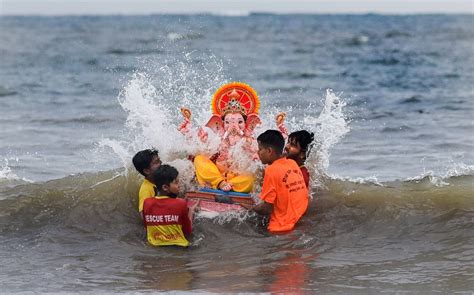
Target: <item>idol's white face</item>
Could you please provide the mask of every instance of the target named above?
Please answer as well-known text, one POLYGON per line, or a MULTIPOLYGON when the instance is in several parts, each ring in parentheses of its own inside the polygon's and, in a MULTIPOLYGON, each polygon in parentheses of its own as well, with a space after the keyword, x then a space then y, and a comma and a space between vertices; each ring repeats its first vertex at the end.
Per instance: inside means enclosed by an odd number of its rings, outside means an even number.
POLYGON ((245 121, 241 113, 230 113, 225 115, 224 120, 224 130, 233 133, 238 133, 239 130, 242 131, 245 129, 245 121))

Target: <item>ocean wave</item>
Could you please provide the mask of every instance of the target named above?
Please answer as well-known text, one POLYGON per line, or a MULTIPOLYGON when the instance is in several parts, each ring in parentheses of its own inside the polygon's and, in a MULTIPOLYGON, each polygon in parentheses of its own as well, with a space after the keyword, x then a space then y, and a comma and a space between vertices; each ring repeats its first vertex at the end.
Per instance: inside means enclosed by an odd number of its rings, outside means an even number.
POLYGON ((3 180, 20 180, 20 178, 15 174, 14 174, 9 166, 9 162, 8 159, 4 159, 2 164, 0 164, 0 181, 3 180))
POLYGON ((18 92, 9 89, 0 85, 0 97, 10 96, 18 94, 18 92))
MULTIPOLYGON (((457 276, 459 272, 457 259, 470 259, 468 250, 457 250, 455 245, 470 245, 474 210, 472 195, 472 176, 457 177, 451 186, 437 187, 428 182, 392 182, 381 185, 326 179, 326 189, 316 189, 317 197, 311 201, 308 211, 298 223, 294 231, 280 235, 271 235, 266 230, 268 219, 246 212, 210 216, 198 215, 194 221, 191 245, 188 249, 165 247, 158 249, 148 246, 137 208, 137 193, 142 179, 135 172, 113 171, 77 175, 43 183, 26 184, 0 191, 0 208, 0 230, 5 265, 16 267, 14 274, 37 277, 38 271, 58 272, 58 291, 63 292, 64 278, 59 275, 68 270, 67 280, 89 274, 93 279, 82 281, 75 289, 90 288, 92 280, 94 289, 104 290, 105 286, 96 284, 96 273, 113 273, 118 285, 142 272, 131 262, 144 261, 144 268, 151 278, 144 284, 152 290, 167 290, 160 282, 159 286, 152 283, 163 278, 163 262, 168 261, 167 268, 190 271, 207 271, 207 278, 218 278, 243 268, 242 273, 261 270, 260 264, 255 265, 255 257, 263 257, 267 268, 267 261, 281 261, 283 275, 287 275, 288 265, 286 258, 294 252, 309 259, 309 272, 317 256, 321 269, 329 266, 342 267, 383 264, 381 271, 385 271, 385 264, 405 263, 407 259, 439 253, 441 249, 452 256, 457 276), (236 257, 238 263, 225 262, 214 265, 217 257, 236 257), (32 264, 33 269, 23 273, 24 267, 18 261, 32 264), (130 271, 116 274, 115 269, 126 269, 131 265, 130 271), (158 265, 156 272, 149 273, 153 265, 158 265), (185 259, 185 265, 179 263, 180 259, 185 259)), ((51 275, 42 290, 51 291, 51 275)), ((169 279, 175 291, 176 275, 169 279)), ((242 285, 238 285, 232 290, 241 291, 242 285)), ((223 290, 206 287, 208 291, 223 290)), ((111 292, 118 289, 114 282, 111 292)))
POLYGON ((400 132, 413 131, 414 129, 413 127, 405 125, 401 125, 403 126, 397 126, 391 127, 393 126, 386 127, 382 129, 382 132, 389 132, 387 133, 400 132))
POLYGON ((346 177, 340 176, 336 174, 332 174, 330 177, 331 180, 343 181, 344 182, 349 182, 357 184, 372 184, 380 186, 384 186, 383 185, 378 179, 375 175, 367 177, 346 177))
POLYGON ((228 11, 213 12, 210 14, 217 16, 236 17, 246 17, 251 15, 252 13, 251 11, 241 10, 226 10, 228 11))
POLYGON ((131 73, 135 72, 139 69, 138 68, 134 66, 116 65, 115 66, 109 67, 106 68, 107 71, 114 72, 131 73))
POLYGON ((113 118, 109 118, 96 116, 82 116, 84 117, 70 118, 62 118, 64 119, 56 118, 39 118, 30 120, 30 122, 34 123, 47 124, 51 124, 53 125, 58 124, 79 123, 84 123, 93 124, 111 122, 115 120, 113 118))
MULTIPOLYGON (((105 230, 108 226, 106 222, 119 216, 120 223, 125 224, 131 222, 133 225, 134 211, 125 191, 128 181, 125 177, 114 178, 117 174, 116 170, 102 173, 76 175, 42 183, 24 184, 2 192, 0 219, 0 233, 15 233, 23 231, 29 231, 53 224, 57 226, 67 226, 75 228, 79 228, 83 231, 93 232, 97 230, 105 230)), ((138 188, 133 186, 134 193, 138 188)))
POLYGON ((371 113, 370 119, 375 119, 386 118, 393 117, 395 116, 394 112, 390 111, 374 111, 372 115, 371 113))
POLYGON ((300 47, 295 49, 294 48, 294 53, 297 54, 311 54, 315 51, 314 47, 310 47, 304 48, 300 47))
POLYGON ((455 180, 459 177, 469 177, 474 176, 474 165, 469 165, 462 163, 454 163, 450 166, 446 167, 444 171, 436 173, 431 170, 426 170, 418 175, 412 177, 408 177, 404 179, 399 179, 391 181, 385 182, 381 182, 376 175, 365 177, 354 177, 342 176, 335 174, 331 174, 328 179, 337 181, 348 182, 356 184, 370 184, 380 186, 390 186, 392 182, 396 183, 425 182, 429 182, 435 186, 444 185, 449 185, 451 180, 455 180))
POLYGON ((288 71, 284 72, 268 74, 263 78, 270 81, 276 80, 275 79, 283 80, 287 80, 308 79, 312 79, 318 77, 318 74, 317 74, 313 72, 303 72, 288 71))
POLYGON ((436 174, 434 171, 430 170, 425 171, 419 175, 405 179, 408 181, 415 181, 419 182, 428 181, 437 186, 443 186, 450 185, 450 181, 459 177, 467 177, 474 176, 474 165, 467 165, 463 163, 456 163, 449 167, 444 173, 436 174))
POLYGON ((409 37, 412 35, 408 32, 407 32, 397 30, 393 30, 386 32, 384 36, 386 37, 384 38, 394 38, 405 37, 409 37))
MULTIPOLYGON (((163 53, 164 51, 160 49, 134 49, 136 50, 131 49, 113 48, 106 51, 107 54, 118 55, 145 55, 156 54, 158 55, 163 53)), ((97 62, 93 60, 92 61, 94 65, 97 62)))
MULTIPOLYGON (((352 206, 356 204, 360 211, 373 210, 375 205, 377 210, 389 214, 399 214, 403 215, 418 212, 425 212, 422 214, 434 214, 439 210, 466 210, 470 211, 474 210, 474 196, 472 192, 472 185, 474 178, 471 174, 446 178, 439 178, 435 181, 429 176, 419 179, 399 181, 384 182, 380 183, 375 179, 353 179, 347 180, 329 179, 325 181, 325 189, 317 191, 316 195, 318 195, 317 201, 320 205, 320 212, 330 212, 334 206, 344 205, 345 206, 352 206)), ((380 217, 385 218, 382 213, 380 217)))
MULTIPOLYGON (((277 86, 279 87, 270 87, 266 90, 270 93, 280 93, 284 94, 289 93, 293 94, 298 92, 302 90, 302 87, 298 86, 290 86, 286 87, 282 86, 277 86)), ((295 104, 291 101, 282 101, 281 103, 284 107, 287 105, 293 105, 295 104)), ((269 81, 272 79, 268 79, 269 81)))
POLYGON ((435 109, 441 110, 458 111, 466 110, 464 106, 449 104, 446 105, 439 106, 435 109))
POLYGON ((369 42, 370 41, 370 37, 366 35, 358 35, 360 36, 355 36, 349 39, 346 43, 347 45, 352 46, 358 46, 363 45, 369 42))
POLYGON ((400 59, 393 57, 382 57, 384 58, 379 58, 373 59, 369 61, 369 64, 380 65, 389 66, 396 65, 401 63, 400 59))
MULTIPOLYGON (((66 226, 90 233, 115 230, 113 225, 132 229, 141 223, 137 211, 137 195, 141 179, 135 172, 129 173, 118 170, 105 172, 80 174, 42 183, 22 184, 15 187, 0 190, 0 230, 1 234, 15 233, 54 224, 58 226, 66 226)), ((427 176, 419 179, 379 183, 376 178, 352 179, 328 178, 324 180, 324 188, 313 188, 315 197, 312 202, 307 218, 316 218, 321 214, 330 214, 339 220, 357 218, 352 214, 348 216, 338 215, 342 208, 357 208, 357 212, 367 214, 375 209, 388 214, 382 214, 377 218, 384 219, 395 214, 410 214, 421 211, 434 214, 441 208, 445 210, 474 210, 474 197, 472 193, 472 184, 474 180, 471 166, 466 171, 469 175, 451 176, 444 180, 447 184, 440 186, 427 176)), ((217 224, 252 222, 252 214, 243 212, 229 214, 200 217, 211 219, 217 224)), ((454 174, 463 173, 459 169, 454 174)), ((352 223, 357 220, 347 221, 352 223)))
POLYGON ((418 103, 422 102, 421 96, 415 95, 413 96, 412 96, 408 98, 404 99, 399 102, 402 104, 407 104, 418 103))
POLYGON ((199 33, 184 33, 170 32, 167 34, 167 38, 170 40, 174 41, 181 40, 200 39, 204 37, 204 35, 199 33))
POLYGON ((442 77, 450 79, 456 79, 461 77, 462 76, 456 73, 445 73, 447 74, 443 74, 442 77))
MULTIPOLYGON (((7 159, 2 160, 4 161, 0 161, 0 200, 6 198, 4 192, 8 191, 12 189, 21 185, 34 183, 30 179, 20 177, 13 172, 9 165, 9 160, 7 159)), ((18 164, 14 167, 18 169, 18 164)), ((18 158, 13 160, 18 161, 18 158)))

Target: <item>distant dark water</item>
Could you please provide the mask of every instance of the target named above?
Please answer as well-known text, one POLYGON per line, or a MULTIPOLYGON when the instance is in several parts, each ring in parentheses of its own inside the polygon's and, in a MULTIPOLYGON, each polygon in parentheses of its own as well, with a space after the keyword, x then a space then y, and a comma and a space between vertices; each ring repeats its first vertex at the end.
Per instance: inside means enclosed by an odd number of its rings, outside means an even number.
MULTIPOLYGON (((176 291, 377 294, 383 292, 450 293, 473 291, 474 192, 472 175, 474 142, 474 76, 474 18, 470 15, 422 15, 400 16, 365 15, 284 15, 254 14, 240 17, 201 15, 186 15, 50 17, 0 17, 0 254, 3 267, 0 276, 3 292, 120 292, 176 291), (308 213, 293 233, 282 236, 267 235, 262 219, 245 215, 198 218, 190 250, 148 247, 135 208, 139 179, 128 167, 132 153, 153 144, 167 144, 179 154, 171 139, 164 136, 178 125, 178 106, 189 105, 196 114, 208 112, 210 97, 220 84, 231 80, 244 81, 256 89, 260 97, 262 116, 267 120, 275 110, 287 111, 289 130, 325 125, 317 133, 319 145, 328 161, 312 190, 315 197, 308 213), (327 87, 346 105, 339 111, 324 113, 327 87), (137 91, 124 98, 125 91, 137 91), (339 132, 342 138, 330 136, 339 132)), ((309 164, 321 169, 321 159, 313 159, 309 164)), ((163 156, 174 160, 172 152, 163 156)))
MULTIPOLYGON (((310 102, 318 114, 326 88, 331 88, 347 102, 346 113, 351 129, 342 142, 332 149, 330 172, 341 176, 360 177, 374 176, 382 180, 404 179, 421 175, 427 170, 441 176, 461 165, 473 165, 473 80, 474 66, 472 48, 474 38, 473 19, 472 15, 423 15, 401 16, 363 15, 281 15, 253 14, 240 17, 197 15, 165 16, 6 17, 0 17, 1 56, 0 85, 0 118, 2 125, 0 151, 15 175, 34 180, 59 178, 71 173, 109 169, 122 165, 115 157, 98 153, 93 164, 88 157, 102 138, 120 138, 126 116, 116 99, 131 73, 139 71, 151 74, 166 60, 177 60, 189 54, 188 70, 200 70, 213 57, 223 64, 216 82, 207 82, 216 87, 226 80, 239 80, 251 84, 261 96, 263 107, 274 105, 286 111, 290 104, 295 108, 289 114, 297 118, 310 102), (438 148, 448 142, 450 148, 438 148)), ((155 77, 155 87, 174 87, 174 93, 182 93, 182 85, 200 87, 176 76, 174 85, 160 85, 160 76, 155 77)))

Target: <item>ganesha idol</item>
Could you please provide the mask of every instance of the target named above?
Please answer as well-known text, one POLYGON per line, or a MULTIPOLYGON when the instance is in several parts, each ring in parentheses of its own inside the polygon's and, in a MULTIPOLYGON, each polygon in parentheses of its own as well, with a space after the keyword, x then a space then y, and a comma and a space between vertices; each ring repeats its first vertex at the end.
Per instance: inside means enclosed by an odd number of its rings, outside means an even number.
MULTIPOLYGON (((239 171, 232 171, 232 163, 234 159, 231 158, 230 149, 238 144, 241 145, 245 155, 250 159, 258 159, 257 153, 258 147, 255 137, 254 130, 261 122, 258 114, 260 102, 256 93, 249 85, 238 82, 231 82, 223 86, 216 91, 211 102, 212 116, 205 126, 211 129, 214 133, 220 137, 220 144, 217 153, 209 158, 203 155, 196 155, 193 160, 195 169, 196 177, 199 185, 227 191, 232 191, 246 193, 252 191, 254 180, 254 175, 247 173, 242 173, 239 171)), ((191 122, 191 110, 182 107, 181 111, 184 117, 184 121, 178 129, 185 135, 189 135, 192 129, 191 122)), ((201 127, 199 127, 197 134, 202 142, 206 142, 208 138, 208 133, 201 127)), ((279 127, 285 129, 283 123, 284 115, 280 114, 281 118, 279 127)))

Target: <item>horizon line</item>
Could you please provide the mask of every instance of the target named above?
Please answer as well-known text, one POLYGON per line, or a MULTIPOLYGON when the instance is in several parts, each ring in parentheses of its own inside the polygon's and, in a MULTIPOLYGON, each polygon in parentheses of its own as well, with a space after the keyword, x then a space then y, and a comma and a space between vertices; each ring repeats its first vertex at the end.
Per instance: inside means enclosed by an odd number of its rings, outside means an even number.
POLYGON ((16 13, 2 13, 0 10, 0 17, 65 17, 72 16, 70 17, 91 16, 142 16, 165 15, 174 16, 172 15, 180 16, 184 15, 189 16, 207 15, 229 17, 243 17, 255 15, 302 15, 300 16, 309 15, 370 15, 393 16, 403 16, 426 15, 461 15, 465 16, 474 15, 474 11, 454 12, 422 11, 410 12, 378 12, 374 11, 360 12, 282 12, 260 11, 226 11, 218 12, 212 11, 190 12, 135 12, 131 13, 113 12, 102 12, 80 13, 22 13, 24 14, 16 13))
POLYGON ((106 0, 0 0, 0 16, 62 16, 85 15, 192 15, 207 14, 229 16, 240 16, 256 14, 294 15, 337 14, 351 15, 372 14, 395 15, 433 14, 474 14, 474 3, 470 0, 452 0, 448 3, 444 0, 410 0, 388 1, 364 0, 234 0, 106 0))

